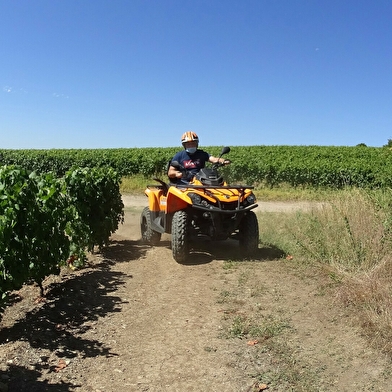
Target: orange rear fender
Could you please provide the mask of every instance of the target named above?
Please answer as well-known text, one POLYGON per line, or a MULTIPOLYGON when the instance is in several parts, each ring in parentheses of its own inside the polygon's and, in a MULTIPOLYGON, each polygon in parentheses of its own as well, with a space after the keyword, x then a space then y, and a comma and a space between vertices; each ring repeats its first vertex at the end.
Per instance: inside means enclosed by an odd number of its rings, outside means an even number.
POLYGON ((145 193, 148 198, 149 203, 149 207, 150 211, 159 211, 160 209, 160 203, 159 201, 162 195, 162 190, 158 189, 154 189, 154 190, 147 188, 145 191, 145 193))

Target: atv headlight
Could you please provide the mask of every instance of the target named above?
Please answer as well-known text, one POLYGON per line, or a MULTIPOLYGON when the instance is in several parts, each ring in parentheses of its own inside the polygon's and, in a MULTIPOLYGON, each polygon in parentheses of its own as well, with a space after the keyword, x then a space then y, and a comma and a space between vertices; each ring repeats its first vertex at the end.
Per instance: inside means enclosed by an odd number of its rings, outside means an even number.
POLYGON ((247 205, 251 205, 255 203, 256 202, 256 198, 254 194, 253 193, 251 194, 246 198, 245 202, 247 205))
POLYGON ((193 204, 201 204, 202 200, 201 196, 199 194, 193 193, 189 193, 188 195, 191 199, 193 204))

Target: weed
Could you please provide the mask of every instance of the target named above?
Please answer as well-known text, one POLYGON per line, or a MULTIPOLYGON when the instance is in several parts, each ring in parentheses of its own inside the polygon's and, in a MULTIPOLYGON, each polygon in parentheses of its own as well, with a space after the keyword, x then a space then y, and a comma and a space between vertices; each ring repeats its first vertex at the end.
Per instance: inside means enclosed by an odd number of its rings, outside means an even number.
POLYGON ((223 264, 223 269, 227 271, 227 270, 231 270, 237 268, 237 264, 238 265, 235 261, 229 260, 225 260, 223 264))
POLYGON ((228 302, 231 294, 230 291, 223 290, 219 295, 219 297, 217 301, 220 305, 221 304, 228 302))
POLYGON ((231 327, 230 327, 228 332, 228 336, 234 338, 242 338, 247 336, 249 332, 249 326, 247 318, 243 316, 235 316, 232 323, 231 327))

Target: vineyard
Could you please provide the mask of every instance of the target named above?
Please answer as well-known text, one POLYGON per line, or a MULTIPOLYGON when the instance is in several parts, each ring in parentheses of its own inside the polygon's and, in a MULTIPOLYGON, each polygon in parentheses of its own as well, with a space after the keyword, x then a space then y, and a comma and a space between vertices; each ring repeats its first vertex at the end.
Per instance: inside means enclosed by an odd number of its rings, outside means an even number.
POLYGON ((84 168, 67 171, 62 177, 58 177, 51 172, 40 173, 15 165, 0 167, 0 301, 5 300, 9 292, 20 288, 24 283, 35 282, 42 288, 42 282, 46 276, 60 273, 60 266, 68 263, 72 266, 82 265, 86 257, 86 251, 92 251, 95 246, 102 247, 108 243, 110 235, 116 230, 123 217, 123 205, 119 189, 120 177, 113 169, 84 168))
MULTIPOLYGON (((371 188, 390 187, 392 183, 392 151, 385 147, 368 147, 364 146, 346 147, 322 146, 233 146, 230 151, 229 157, 233 164, 224 169, 225 175, 229 182, 245 182, 252 185, 274 187, 284 184, 295 187, 324 187, 337 189, 348 186, 366 187, 371 188)), ((115 170, 121 176, 131 176, 137 174, 150 178, 154 176, 165 177, 165 169, 169 160, 179 148, 168 147, 161 148, 88 149, 18 150, 0 150, 0 164, 5 165, 15 164, 27 169, 36 171, 40 173, 50 170, 61 176, 74 167, 109 167, 115 170)), ((204 149, 214 155, 218 155, 222 147, 204 147, 204 149)))

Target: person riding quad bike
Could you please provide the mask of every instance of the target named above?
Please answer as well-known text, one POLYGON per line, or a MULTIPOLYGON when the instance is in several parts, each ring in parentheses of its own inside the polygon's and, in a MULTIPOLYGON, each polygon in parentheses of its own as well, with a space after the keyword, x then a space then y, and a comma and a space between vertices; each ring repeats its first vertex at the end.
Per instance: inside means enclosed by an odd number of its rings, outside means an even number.
POLYGON ((171 161, 176 161, 187 170, 185 177, 184 172, 170 164, 168 171, 168 176, 172 183, 183 184, 188 184, 199 171, 200 169, 204 168, 206 162, 214 163, 219 163, 226 166, 232 162, 229 160, 215 157, 204 151, 198 148, 199 143, 199 139, 197 134, 191 131, 187 131, 182 135, 181 140, 184 150, 180 151, 176 154, 174 156, 171 161))
POLYGON ((219 167, 231 163, 221 156, 230 152, 230 147, 224 147, 219 157, 214 157, 202 150, 198 150, 198 136, 192 132, 186 132, 181 140, 185 149, 176 154, 170 162, 168 172, 170 183, 157 179, 157 184, 147 186, 145 194, 148 198, 148 207, 144 208, 140 220, 142 240, 151 245, 157 245, 163 233, 171 234, 171 245, 173 257, 177 262, 182 263, 187 261, 196 239, 205 238, 215 241, 222 241, 230 238, 238 240, 241 253, 243 257, 249 257, 255 254, 259 241, 259 231, 257 217, 252 210, 257 207, 255 195, 252 191, 253 187, 245 185, 228 185, 218 171, 219 167), (206 162, 212 162, 212 168, 205 167, 206 162))

